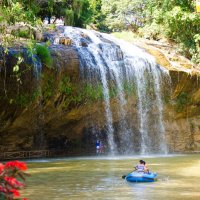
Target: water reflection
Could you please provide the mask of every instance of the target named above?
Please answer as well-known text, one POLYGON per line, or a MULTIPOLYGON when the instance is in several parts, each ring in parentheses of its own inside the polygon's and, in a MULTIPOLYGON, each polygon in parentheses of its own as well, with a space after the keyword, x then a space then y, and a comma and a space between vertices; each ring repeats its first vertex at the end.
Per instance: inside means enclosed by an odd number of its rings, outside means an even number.
POLYGON ((164 156, 166 157, 154 156, 145 158, 151 169, 159 174, 158 181, 153 183, 129 183, 122 179, 122 175, 130 172, 138 161, 139 156, 135 157, 101 158, 85 158, 55 159, 43 161, 40 160, 28 162, 29 167, 29 171, 32 175, 27 182, 28 186, 26 190, 23 191, 25 196, 30 200, 63 200, 68 199, 72 200, 79 199, 84 200, 88 199, 111 200, 125 199, 130 200, 175 200, 199 200, 200 198, 199 186, 200 186, 199 172, 200 166, 200 160, 199 155, 184 155, 182 156, 164 156))

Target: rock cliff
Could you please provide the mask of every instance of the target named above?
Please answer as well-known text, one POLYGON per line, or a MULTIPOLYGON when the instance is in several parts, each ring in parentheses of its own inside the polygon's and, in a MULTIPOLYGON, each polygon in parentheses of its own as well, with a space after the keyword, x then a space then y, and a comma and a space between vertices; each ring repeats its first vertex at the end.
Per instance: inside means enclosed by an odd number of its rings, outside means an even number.
MULTIPOLYGON (((97 137, 106 140, 106 132, 104 112, 104 103, 102 99, 102 89, 100 84, 90 85, 80 77, 80 60, 76 49, 68 39, 67 42, 61 42, 61 44, 53 45, 49 47, 53 60, 53 64, 51 68, 43 66, 41 74, 37 75, 34 63, 30 63, 24 62, 20 64, 20 82, 13 71, 13 67, 17 61, 13 54, 9 54, 5 57, 1 54, 0 77, 0 147, 1 151, 33 150, 36 149, 66 149, 80 153, 95 152, 95 141, 97 137)), ((162 55, 161 61, 169 64, 163 64, 169 71, 171 82, 162 86, 163 91, 167 91, 163 97, 164 103, 164 122, 166 133, 166 139, 168 146, 170 152, 200 151, 200 84, 199 82, 200 74, 197 69, 188 72, 184 67, 177 69, 171 66, 167 59, 163 55, 159 53, 159 60, 162 55)), ((133 94, 127 101, 126 107, 127 113, 126 117, 127 121, 131 118, 137 123, 137 98, 133 94)), ((114 128, 117 129, 119 125, 119 119, 116 114, 118 111, 117 101, 113 92, 111 100, 111 108, 113 112, 113 120, 114 128)), ((132 124, 132 128, 135 132, 134 143, 137 143, 139 136, 137 125, 132 124)), ((22 49, 13 47, 11 51, 21 52, 22 49)), ((88 45, 83 40, 82 46, 88 45)), ((136 152, 138 147, 135 147, 136 152)))

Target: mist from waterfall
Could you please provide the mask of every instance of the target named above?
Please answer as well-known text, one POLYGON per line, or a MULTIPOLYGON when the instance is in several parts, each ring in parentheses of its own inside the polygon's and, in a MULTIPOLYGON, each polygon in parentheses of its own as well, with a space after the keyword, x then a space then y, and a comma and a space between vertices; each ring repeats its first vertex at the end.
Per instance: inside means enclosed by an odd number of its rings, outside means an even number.
POLYGON ((165 129, 163 119, 163 108, 161 88, 163 76, 168 76, 168 71, 156 64, 154 58, 141 49, 133 45, 117 39, 107 34, 101 34, 97 32, 76 28, 66 27, 63 35, 73 40, 73 44, 76 48, 80 58, 80 65, 81 73, 84 79, 93 84, 101 83, 103 91, 105 113, 104 113, 106 124, 105 123, 109 148, 109 152, 112 154, 129 154, 133 153, 137 150, 142 154, 146 154, 154 152, 167 153, 167 148, 165 136, 165 129), (126 110, 132 109, 129 104, 130 100, 125 90, 125 83, 127 83, 129 87, 135 88, 137 104, 136 122, 126 110), (112 99, 110 95, 111 91, 111 83, 116 89, 116 99, 118 107, 117 109, 118 123, 117 129, 115 126, 115 117, 111 105, 112 99), (150 124, 153 130, 149 130, 150 124))

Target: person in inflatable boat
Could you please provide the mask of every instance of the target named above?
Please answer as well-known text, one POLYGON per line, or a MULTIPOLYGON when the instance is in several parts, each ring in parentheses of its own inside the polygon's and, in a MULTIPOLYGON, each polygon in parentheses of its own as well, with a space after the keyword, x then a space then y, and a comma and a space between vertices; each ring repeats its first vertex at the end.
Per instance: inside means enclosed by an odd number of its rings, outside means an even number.
POLYGON ((145 173, 149 173, 149 170, 147 166, 146 167, 146 162, 142 160, 141 160, 138 162, 140 163, 135 166, 135 171, 145 173))

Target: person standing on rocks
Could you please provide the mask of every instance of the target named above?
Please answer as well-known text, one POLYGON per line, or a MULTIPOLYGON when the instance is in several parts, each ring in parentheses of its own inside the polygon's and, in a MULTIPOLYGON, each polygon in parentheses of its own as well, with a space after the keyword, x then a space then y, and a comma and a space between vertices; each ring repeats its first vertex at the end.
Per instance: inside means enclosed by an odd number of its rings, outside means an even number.
POLYGON ((96 142, 96 154, 99 155, 100 153, 100 141, 98 139, 96 142))

